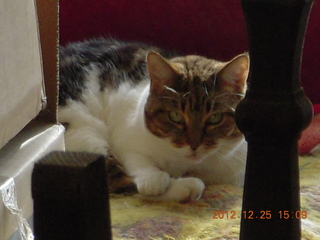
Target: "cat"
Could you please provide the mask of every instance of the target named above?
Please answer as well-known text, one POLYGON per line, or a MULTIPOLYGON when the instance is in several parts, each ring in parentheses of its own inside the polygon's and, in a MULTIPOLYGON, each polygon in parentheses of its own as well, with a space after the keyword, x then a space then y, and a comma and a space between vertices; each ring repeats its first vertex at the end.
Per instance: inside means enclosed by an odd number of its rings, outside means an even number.
POLYGON ((189 201, 200 199, 206 184, 223 183, 243 185, 247 146, 243 136, 236 125, 234 117, 235 108, 244 95, 247 86, 246 82, 249 69, 249 57, 247 53, 241 54, 226 63, 196 55, 181 56, 147 44, 119 41, 111 39, 95 39, 66 45, 60 48, 60 73, 58 119, 63 123, 68 123, 65 135, 66 151, 85 151, 105 155, 112 155, 123 165, 126 172, 132 179, 140 195, 148 199, 170 201, 189 201))

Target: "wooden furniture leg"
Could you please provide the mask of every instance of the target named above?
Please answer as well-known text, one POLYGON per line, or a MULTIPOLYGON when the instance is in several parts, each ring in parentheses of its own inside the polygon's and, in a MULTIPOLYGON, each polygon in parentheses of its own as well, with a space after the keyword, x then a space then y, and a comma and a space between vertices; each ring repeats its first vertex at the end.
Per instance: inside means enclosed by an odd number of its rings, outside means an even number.
POLYGON ((64 240, 111 240, 111 230, 107 180, 105 164, 105 159, 94 154, 62 152, 53 152, 36 163, 32 175, 32 193, 34 201, 34 232, 36 240, 55 240, 59 239, 64 240))
POLYGON ((248 151, 242 211, 240 240, 278 240, 299 240, 301 235, 300 224, 299 170, 298 165, 297 142, 302 130, 308 125, 312 116, 312 109, 310 101, 306 98, 300 84, 300 71, 301 55, 307 21, 313 0, 242 0, 242 5, 246 21, 249 41, 250 64, 249 87, 245 97, 236 109, 236 120, 240 129, 244 134, 248 143, 248 151))

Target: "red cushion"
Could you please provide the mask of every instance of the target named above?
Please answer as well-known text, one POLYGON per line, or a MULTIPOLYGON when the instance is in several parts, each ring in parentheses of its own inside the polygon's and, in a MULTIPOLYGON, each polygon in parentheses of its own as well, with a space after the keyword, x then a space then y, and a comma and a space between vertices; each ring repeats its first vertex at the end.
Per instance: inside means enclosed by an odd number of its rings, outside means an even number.
POLYGON ((138 2, 129 0, 97 0, 93 1, 81 0, 60 0, 60 43, 64 44, 69 41, 81 40, 85 38, 104 36, 109 36, 123 40, 130 40, 148 42, 185 53, 204 55, 226 60, 231 58, 248 50, 244 24, 244 19, 241 10, 240 1, 236 0, 199 1, 189 0, 158 1, 142 0, 138 2))
POLYGON ((302 155, 308 154, 313 148, 320 144, 320 114, 318 114, 314 116, 311 123, 308 128, 304 130, 298 144, 299 154, 302 155))

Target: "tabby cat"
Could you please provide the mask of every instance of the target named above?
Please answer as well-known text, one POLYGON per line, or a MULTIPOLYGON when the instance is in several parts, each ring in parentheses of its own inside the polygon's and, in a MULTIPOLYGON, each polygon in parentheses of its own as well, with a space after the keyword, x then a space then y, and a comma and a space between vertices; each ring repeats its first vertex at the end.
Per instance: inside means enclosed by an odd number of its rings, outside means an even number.
POLYGON ((68 125, 65 137, 67 151, 85 151, 106 155, 111 154, 123 165, 126 172, 133 180, 139 193, 144 197, 159 200, 172 200, 177 201, 200 199, 206 184, 217 183, 229 183, 241 185, 243 181, 247 145, 234 120, 234 112, 245 91, 249 65, 248 54, 242 54, 227 62, 222 62, 195 55, 181 56, 166 52, 156 47, 140 43, 121 42, 116 40, 98 39, 68 45, 60 48, 60 60, 59 121, 68 125))

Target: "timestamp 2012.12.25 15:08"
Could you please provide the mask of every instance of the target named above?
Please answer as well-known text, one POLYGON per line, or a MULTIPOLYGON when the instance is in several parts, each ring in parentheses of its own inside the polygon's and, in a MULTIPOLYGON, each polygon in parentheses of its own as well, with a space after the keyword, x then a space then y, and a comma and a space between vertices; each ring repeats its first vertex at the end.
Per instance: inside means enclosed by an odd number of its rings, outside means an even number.
POLYGON ((238 212, 233 210, 227 211, 219 211, 215 210, 213 211, 212 212, 212 219, 236 219, 240 218, 247 219, 266 219, 266 220, 274 218, 281 219, 305 219, 309 216, 308 215, 307 211, 299 211, 301 210, 295 211, 283 210, 275 212, 273 212, 270 210, 263 210, 256 212, 251 210, 238 212))

